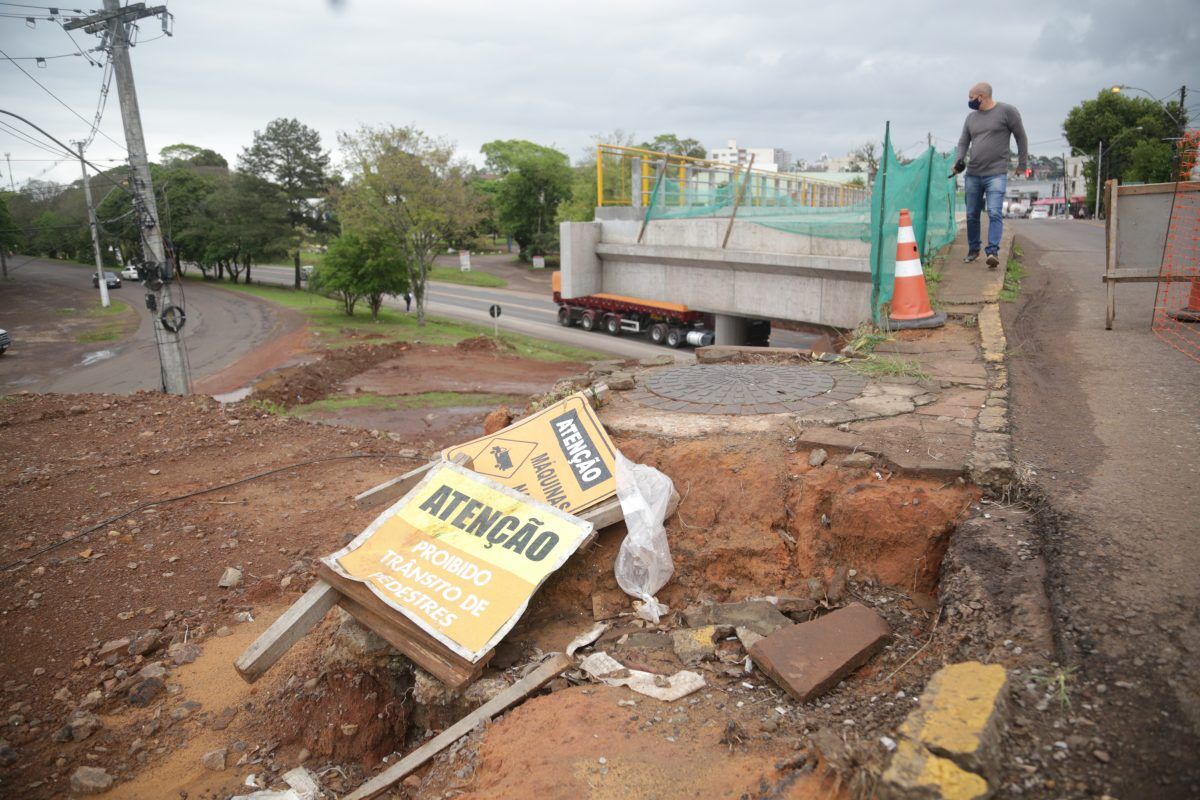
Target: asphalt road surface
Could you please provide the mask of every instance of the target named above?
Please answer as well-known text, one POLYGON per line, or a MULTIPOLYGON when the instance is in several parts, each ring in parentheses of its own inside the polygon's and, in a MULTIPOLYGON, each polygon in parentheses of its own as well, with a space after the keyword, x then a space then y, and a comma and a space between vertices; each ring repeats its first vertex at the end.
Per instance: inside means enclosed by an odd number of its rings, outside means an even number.
MULTIPOLYGON (((577 327, 565 328, 557 323, 557 306, 553 301, 547 273, 544 294, 506 288, 489 288, 430 282, 427 287, 426 311, 430 314, 486 325, 493 324, 488 312, 492 303, 501 305, 500 329, 586 348, 619 356, 639 358, 673 352, 682 357, 690 357, 693 351, 691 347, 683 347, 676 351, 649 342, 644 336, 628 335, 614 337, 600 332, 586 332, 577 327)), ((261 266, 253 269, 252 275, 255 281, 269 284, 290 286, 294 285, 294 271, 291 267, 261 266)), ((807 347, 817 337, 790 331, 774 330, 771 341, 774 346, 807 347)), ((404 301, 388 298, 384 304, 394 308, 404 308, 404 301)))
POLYGON ((1196 798, 1200 792, 1200 674, 1194 669, 1200 645, 1200 461, 1200 365, 1157 338, 1150 329, 1156 283, 1119 283, 1114 330, 1105 330, 1104 227, 1081 221, 1040 220, 1015 223, 1029 275, 1022 283, 1020 302, 1003 310, 1010 357, 1015 454, 1018 463, 1031 465, 1049 502, 1053 522, 1045 532, 1047 580, 1062 658, 1079 670, 1074 685, 1091 692, 1093 707, 1086 735, 1100 734, 1113 759, 1105 769, 1114 789, 1106 793, 1124 798, 1196 798))
MULTIPOLYGON (((91 269, 81 265, 18 256, 10 259, 10 281, 0 283, 0 326, 12 334, 13 346, 0 360, 0 391, 129 393, 162 388, 151 316, 144 303, 145 291, 137 282, 123 282, 122 288, 110 290, 110 297, 128 304, 137 316, 137 331, 114 342, 78 343, 68 321, 75 317, 66 310, 99 305, 99 290, 91 287, 91 269)), ((193 381, 210 375, 290 329, 294 323, 286 311, 246 295, 190 281, 184 287, 187 317, 184 339, 193 381)))

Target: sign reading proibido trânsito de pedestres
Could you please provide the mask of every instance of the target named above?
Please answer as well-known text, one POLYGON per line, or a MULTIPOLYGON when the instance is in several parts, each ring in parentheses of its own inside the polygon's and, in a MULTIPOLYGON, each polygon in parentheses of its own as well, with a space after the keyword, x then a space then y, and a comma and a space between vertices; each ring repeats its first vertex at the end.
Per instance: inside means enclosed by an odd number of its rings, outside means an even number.
POLYGON ((593 525, 454 464, 442 463, 343 549, 322 560, 339 575, 363 583, 386 604, 408 618, 454 652, 474 664, 496 645, 520 618, 534 592, 549 575, 559 568, 591 533, 593 525))
POLYGON ((472 459, 472 469, 518 491, 562 510, 579 512, 615 495, 615 448, 593 410, 586 394, 581 392, 572 395, 493 434, 444 450, 443 455, 448 461, 463 453, 472 459))

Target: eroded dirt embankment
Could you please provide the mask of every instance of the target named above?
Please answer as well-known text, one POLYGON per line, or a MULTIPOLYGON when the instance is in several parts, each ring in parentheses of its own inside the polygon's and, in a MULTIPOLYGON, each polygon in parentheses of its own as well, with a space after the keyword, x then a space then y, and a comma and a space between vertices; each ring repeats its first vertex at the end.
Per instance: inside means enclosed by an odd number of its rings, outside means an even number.
MULTIPOLYGON (((611 571, 624 527, 610 527, 545 585, 493 661, 494 670, 462 698, 448 697, 436 682, 333 615, 254 687, 244 687, 229 663, 265 615, 274 616, 313 582, 313 562, 367 525, 375 512, 353 509, 352 495, 414 464, 395 457, 408 443, 370 432, 276 417, 246 404, 223 407, 205 399, 136 394, 131 397, 15 397, 0 408, 0 441, 14 469, 1 485, 5 560, 17 560, 132 509, 133 513, 16 568, 1 590, 0 641, 7 655, 2 674, 12 713, 0 781, 32 798, 57 796, 77 766, 102 766, 118 779, 114 796, 150 796, 165 789, 221 798, 240 788, 249 772, 269 779, 302 761, 314 768, 339 767, 322 777, 331 788, 348 790, 384 755, 406 750, 503 687, 544 652, 558 650, 601 617, 615 625, 599 644, 624 659, 668 672, 684 667, 671 646, 674 613, 659 628, 635 622, 611 571), (170 499, 286 465, 352 454, 371 456, 347 461, 320 461, 181 500, 170 499), (130 689, 156 664, 165 670, 143 706, 130 708, 130 689), (244 573, 241 584, 219 589, 217 581, 230 565, 244 573), (204 755, 226 750, 221 771, 202 766, 204 755), (104 648, 126 637, 143 645, 104 648)), ((877 608, 893 629, 893 644, 820 703, 797 707, 760 672, 747 670, 739 642, 722 642, 717 657, 698 666, 709 688, 674 705, 560 681, 523 709, 457 748, 453 757, 422 773, 412 796, 433 797, 454 789, 482 796, 555 796, 546 786, 564 786, 558 796, 680 796, 671 788, 708 786, 781 797, 838 796, 830 777, 797 769, 818 759, 810 735, 839 724, 843 736, 897 723, 910 707, 895 693, 913 688, 916 670, 939 659, 938 645, 928 647, 938 567, 955 523, 978 495, 971 486, 893 475, 864 464, 845 466, 836 452, 819 467, 777 435, 669 439, 647 436, 617 441, 626 455, 671 475, 683 501, 667 527, 676 573, 660 595, 676 612, 700 602, 783 596, 795 622, 856 600, 877 608), (575 739, 544 735, 550 720, 559 720, 575 739), (664 763, 689 776, 681 784, 664 763)), ((837 760, 827 742, 822 757, 837 760)))

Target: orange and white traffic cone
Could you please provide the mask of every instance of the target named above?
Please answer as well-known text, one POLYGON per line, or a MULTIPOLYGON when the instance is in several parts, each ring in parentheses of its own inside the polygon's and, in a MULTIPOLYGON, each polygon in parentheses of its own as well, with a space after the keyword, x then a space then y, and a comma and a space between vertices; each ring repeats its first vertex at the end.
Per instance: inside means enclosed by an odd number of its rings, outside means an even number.
POLYGON ((900 209, 893 293, 888 328, 894 330, 941 327, 946 323, 946 312, 934 312, 930 304, 910 215, 908 209, 900 209))
POLYGON ((1184 308, 1169 313, 1169 316, 1178 321, 1190 323, 1200 323, 1200 278, 1193 278, 1191 281, 1191 286, 1188 303, 1184 308))

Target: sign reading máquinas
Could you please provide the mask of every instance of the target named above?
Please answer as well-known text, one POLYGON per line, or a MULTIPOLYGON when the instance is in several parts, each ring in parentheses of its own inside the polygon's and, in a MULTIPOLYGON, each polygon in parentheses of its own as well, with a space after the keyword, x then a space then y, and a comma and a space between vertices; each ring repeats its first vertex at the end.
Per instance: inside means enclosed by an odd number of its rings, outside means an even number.
POLYGON ((518 621, 534 592, 549 575, 559 568, 591 533, 593 525, 454 464, 442 463, 343 549, 322 560, 341 576, 364 583, 374 594, 459 655, 474 663, 484 656, 518 621))
POLYGON ((570 396, 496 433, 444 450, 443 457, 449 460, 462 453, 472 457, 472 470, 561 510, 579 512, 615 495, 615 451, 611 441, 595 414, 585 393, 580 392, 570 396))

